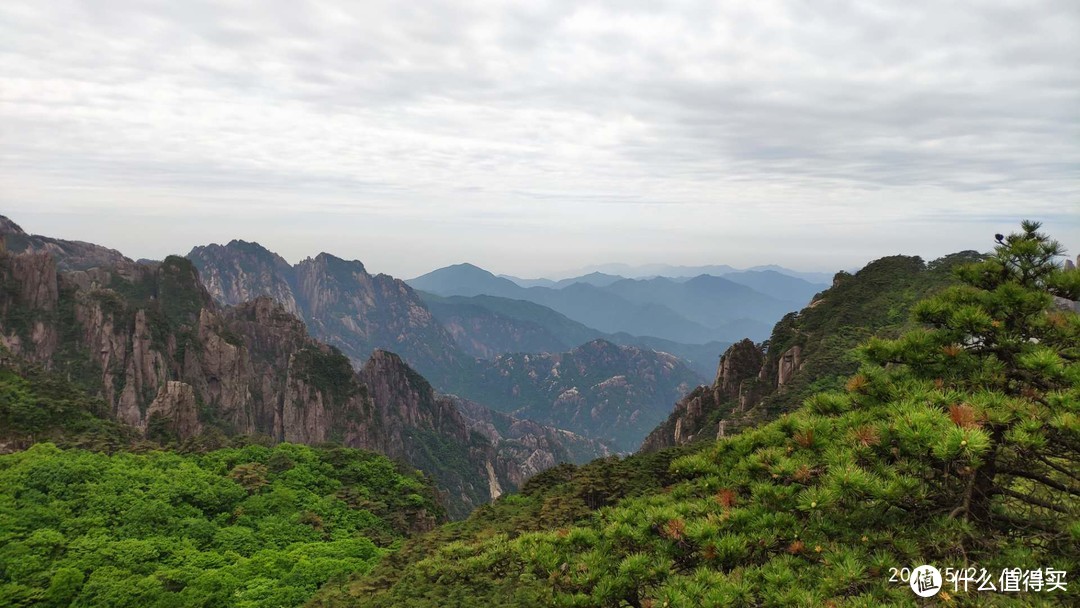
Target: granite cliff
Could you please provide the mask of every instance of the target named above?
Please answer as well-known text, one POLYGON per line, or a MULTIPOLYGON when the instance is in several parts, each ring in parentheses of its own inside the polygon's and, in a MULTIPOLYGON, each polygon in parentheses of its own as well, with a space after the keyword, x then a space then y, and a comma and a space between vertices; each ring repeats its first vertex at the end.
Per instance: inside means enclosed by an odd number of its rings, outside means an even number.
MULTIPOLYGON (((0 343, 8 357, 62 375, 106 403, 109 417, 158 442, 207 443, 222 435, 264 435, 271 440, 313 444, 330 442, 377 451, 403 460, 433 476, 445 493, 450 514, 460 516, 569 454, 558 442, 561 432, 536 425, 513 436, 514 445, 499 446, 503 439, 475 431, 476 424, 462 415, 453 399, 437 395, 427 381, 392 353, 376 349, 358 372, 341 350, 311 338, 304 323, 289 311, 289 305, 264 296, 229 307, 216 303, 202 284, 192 262, 172 255, 160 263, 139 264, 124 258, 112 265, 65 271, 64 250, 21 249, 22 253, 0 252, 0 343)), ((607 453, 602 444, 578 442, 589 457, 607 453)), ((7 221, 9 236, 18 228, 7 221)))
POLYGON ((187 256, 199 271, 210 295, 220 303, 234 305, 257 296, 268 296, 283 304, 286 309, 304 320, 313 336, 338 348, 359 367, 378 348, 396 353, 442 390, 456 392, 473 359, 459 350, 453 337, 433 316, 413 290, 403 282, 385 274, 370 275, 360 261, 347 261, 324 252, 293 265, 257 243, 235 240, 225 245, 213 244, 194 248, 187 256))

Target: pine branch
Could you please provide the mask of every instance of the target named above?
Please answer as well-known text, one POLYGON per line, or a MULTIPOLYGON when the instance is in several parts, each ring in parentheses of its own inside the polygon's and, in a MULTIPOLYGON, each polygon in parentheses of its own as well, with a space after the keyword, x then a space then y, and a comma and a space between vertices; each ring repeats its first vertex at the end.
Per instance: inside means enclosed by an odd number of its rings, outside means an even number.
POLYGON ((1007 488, 999 487, 995 489, 995 493, 1007 496, 1023 502, 1030 505, 1037 506, 1066 515, 1070 514, 1069 510, 1041 499, 1030 496, 1026 496, 1007 488))
POLYGON ((1039 454, 1034 454, 1035 458, 1044 464, 1057 471, 1069 477, 1078 482, 1080 482, 1080 476, 1064 467, 1054 462, 1039 454))
POLYGON ((1007 469, 999 469, 999 473, 1021 477, 1050 487, 1075 496, 1080 496, 1080 489, 1067 486, 1059 482, 1035 473, 1017 469, 1005 468, 1007 469))

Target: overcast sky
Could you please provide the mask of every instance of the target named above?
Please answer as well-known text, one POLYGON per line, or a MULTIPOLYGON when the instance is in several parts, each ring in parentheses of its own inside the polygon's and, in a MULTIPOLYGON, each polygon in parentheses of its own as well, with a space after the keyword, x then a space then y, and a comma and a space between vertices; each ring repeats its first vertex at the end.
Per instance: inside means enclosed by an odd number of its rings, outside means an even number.
POLYGON ((1080 1, 724 1, 406 2, 7 0, 0 3, 0 211, 34 233, 100 242, 134 257, 158 257, 233 238, 257 240, 292 261, 324 251, 364 261, 369 269, 406 277, 465 260, 495 271, 533 277, 603 262, 754 265, 773 262, 800 269, 833 270, 897 252, 933 256, 961 249, 990 249, 993 234, 1015 228, 1021 218, 1043 219, 1048 231, 1080 254, 1080 1))

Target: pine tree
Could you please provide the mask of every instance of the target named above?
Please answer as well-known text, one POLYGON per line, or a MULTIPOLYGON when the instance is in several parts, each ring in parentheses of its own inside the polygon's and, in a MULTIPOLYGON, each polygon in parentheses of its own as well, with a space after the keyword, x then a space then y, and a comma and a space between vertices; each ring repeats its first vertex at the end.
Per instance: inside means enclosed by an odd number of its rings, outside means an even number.
POLYGON ((937 451, 945 471, 963 477, 951 515, 1001 530, 1032 532, 1048 542, 1076 542, 1080 507, 1080 317, 1060 307, 1056 298, 1080 301, 1080 271, 1059 266, 1056 260, 1065 253, 1061 245, 1042 233, 1038 222, 1024 221, 1020 232, 1001 239, 993 254, 985 261, 959 269, 963 284, 919 304, 914 314, 929 327, 894 340, 872 340, 864 350, 870 361, 883 365, 903 364, 916 377, 929 380, 955 398, 941 406, 955 426, 954 444, 937 451), (974 443, 983 444, 971 465, 949 470, 950 458, 975 449, 974 443))

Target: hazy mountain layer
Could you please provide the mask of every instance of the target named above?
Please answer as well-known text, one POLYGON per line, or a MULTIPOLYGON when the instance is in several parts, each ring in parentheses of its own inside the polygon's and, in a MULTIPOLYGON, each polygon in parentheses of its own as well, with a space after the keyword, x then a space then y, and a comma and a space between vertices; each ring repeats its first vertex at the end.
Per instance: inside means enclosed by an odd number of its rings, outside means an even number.
POLYGON ((443 297, 424 292, 417 292, 436 318, 446 326, 461 348, 474 356, 489 359, 503 353, 546 352, 562 352, 597 338, 603 338, 623 346, 634 346, 672 354, 680 358, 703 379, 714 375, 719 355, 730 345, 725 342, 712 342, 704 344, 686 344, 648 336, 634 336, 623 332, 611 334, 588 327, 546 307, 532 302, 489 296, 459 296, 443 297))
POLYGON ((543 354, 504 354, 485 364, 481 381, 475 385, 478 392, 469 396, 482 403, 513 404, 512 414, 610 442, 621 451, 634 451, 648 431, 666 416, 675 400, 699 383, 699 377, 675 356, 634 347, 621 347, 604 340, 595 340, 565 353, 543 354))
POLYGON ((560 282, 549 287, 537 286, 526 288, 470 264, 461 264, 440 269, 408 281, 416 289, 442 296, 469 296, 486 295, 533 302, 550 308, 573 320, 608 334, 623 333, 639 336, 652 336, 684 344, 702 344, 714 341, 729 341, 749 335, 762 340, 767 334, 769 327, 786 312, 798 309, 818 288, 798 279, 766 273, 753 273, 741 275, 744 280, 755 283, 774 294, 783 294, 787 299, 775 297, 733 280, 705 275, 682 281, 662 277, 642 280, 622 279, 616 276, 596 274, 560 282))

